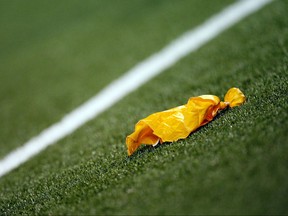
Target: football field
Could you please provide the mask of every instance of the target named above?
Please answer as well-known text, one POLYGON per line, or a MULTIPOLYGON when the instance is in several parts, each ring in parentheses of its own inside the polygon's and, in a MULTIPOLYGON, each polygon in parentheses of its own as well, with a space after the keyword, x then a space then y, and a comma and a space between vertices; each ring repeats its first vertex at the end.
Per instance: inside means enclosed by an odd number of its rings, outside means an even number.
MULTIPOLYGON (((122 214, 159 215, 194 214, 288 214, 287 202, 288 198, 288 95, 288 0, 275 0, 249 15, 217 36, 173 63, 160 74, 147 81, 77 129, 0 178, 0 215, 35 214, 99 214, 122 214), (125 140, 126 136, 132 133, 138 120, 152 113, 185 104, 190 97, 205 94, 212 94, 223 98, 228 89, 233 86, 240 88, 247 97, 247 102, 242 106, 223 111, 218 117, 192 134, 186 139, 171 143, 165 143, 156 147, 144 146, 128 158, 125 140)), ((164 48, 184 33, 202 25, 209 19, 237 1, 225 0, 142 0, 56 1, 8 1, 2 0, 0 5, 0 173, 2 159, 50 126, 60 121, 66 115, 98 93, 113 81, 119 79, 129 70, 164 48)))

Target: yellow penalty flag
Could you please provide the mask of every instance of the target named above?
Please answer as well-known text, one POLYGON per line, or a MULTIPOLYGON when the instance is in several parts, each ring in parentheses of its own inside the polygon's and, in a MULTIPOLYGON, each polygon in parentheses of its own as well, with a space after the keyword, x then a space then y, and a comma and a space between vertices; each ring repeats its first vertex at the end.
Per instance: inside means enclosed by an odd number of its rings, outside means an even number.
POLYGON ((192 97, 188 100, 187 104, 163 111, 152 114, 145 118, 140 120, 135 126, 135 131, 126 138, 127 151, 129 156, 133 154, 141 144, 154 145, 165 142, 171 142, 186 138, 192 132, 211 121, 217 114, 221 110, 231 107, 242 105, 246 100, 245 96, 240 89, 234 87, 229 89, 224 98, 224 102, 220 101, 219 97, 212 95, 203 95, 196 97, 192 97))

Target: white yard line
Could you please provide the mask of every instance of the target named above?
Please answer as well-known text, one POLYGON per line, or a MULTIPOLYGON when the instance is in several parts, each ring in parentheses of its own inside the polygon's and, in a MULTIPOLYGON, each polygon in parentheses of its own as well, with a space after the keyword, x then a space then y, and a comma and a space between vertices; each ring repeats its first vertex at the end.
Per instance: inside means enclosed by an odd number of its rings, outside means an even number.
POLYGON ((23 145, 10 153, 0 161, 0 177, 6 174, 42 151, 48 146, 53 144, 73 132, 87 122, 106 110, 120 100, 125 96, 139 87, 190 53, 196 50, 200 47, 214 38, 226 29, 230 27, 245 17, 261 8, 273 0, 241 0, 229 6, 219 13, 213 16, 201 25, 185 33, 158 52, 138 64, 118 79, 114 81, 96 95, 82 105, 78 107, 70 113, 63 117, 63 119, 41 132, 38 136, 34 137, 23 145))

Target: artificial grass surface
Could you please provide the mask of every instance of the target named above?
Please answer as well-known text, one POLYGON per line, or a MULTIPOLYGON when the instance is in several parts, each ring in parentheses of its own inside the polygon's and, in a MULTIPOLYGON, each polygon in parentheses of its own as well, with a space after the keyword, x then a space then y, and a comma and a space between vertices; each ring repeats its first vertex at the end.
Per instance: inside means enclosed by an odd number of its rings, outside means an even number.
POLYGON ((84 4, 81 0, 61 1, 50 0, 46 2, 40 2, 36 0, 26 1, 0 1, 0 82, 0 158, 16 147, 24 143, 52 124, 58 121, 66 114, 90 98, 113 80, 117 78, 137 63, 160 49, 177 36, 197 25, 232 1, 199 1, 182 0, 177 2, 162 0, 143 0, 131 1, 127 0, 99 1, 88 0, 84 4))
POLYGON ((56 145, 50 147, 41 154, 0 180, 0 209, 3 214, 31 213, 50 214, 78 213, 103 214, 287 214, 288 176, 287 110, 288 58, 287 46, 288 30, 286 26, 288 19, 285 14, 288 7, 288 1, 276 1, 258 13, 248 18, 193 54, 127 97, 102 115, 56 145), (186 103, 188 97, 203 94, 214 94, 222 97, 231 86, 236 86, 243 90, 249 101, 244 105, 224 112, 212 122, 191 135, 187 139, 153 148, 143 147, 129 159, 126 154, 125 139, 126 135, 133 131, 134 124, 141 118, 151 113, 186 103))

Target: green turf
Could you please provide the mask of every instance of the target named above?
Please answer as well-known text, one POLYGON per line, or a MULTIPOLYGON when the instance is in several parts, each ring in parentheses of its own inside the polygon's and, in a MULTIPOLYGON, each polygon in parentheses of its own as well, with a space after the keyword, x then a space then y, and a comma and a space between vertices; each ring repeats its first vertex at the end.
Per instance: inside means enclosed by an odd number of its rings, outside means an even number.
POLYGON ((287 200, 288 196, 288 159, 287 124, 288 56, 287 1, 277 1, 235 26, 195 53, 190 55, 170 69, 127 97, 111 109, 56 145, 49 148, 38 156, 0 180, 0 212, 8 215, 21 213, 32 214, 142 214, 288 214, 287 200), (143 147, 130 158, 126 156, 125 136, 132 132, 137 120, 151 113, 186 103, 188 97, 203 94, 215 94, 222 97, 231 86, 237 86, 243 90, 249 100, 245 105, 223 112, 219 117, 184 140, 155 148, 143 147))
POLYGON ((162 0, 140 0, 134 1, 124 0, 96 1, 92 0, 83 2, 79 0, 60 1, 52 0, 41 2, 37 0, 19 1, 8 1, 2 0, 0 4, 0 95, 0 157, 2 157, 17 146, 21 145, 30 138, 60 119, 63 115, 87 100, 113 80, 152 53, 160 49, 170 41, 187 30, 202 22, 208 17, 219 10, 230 1, 199 1, 182 0, 177 2, 162 0))

